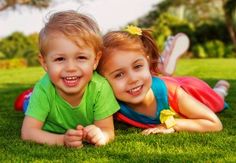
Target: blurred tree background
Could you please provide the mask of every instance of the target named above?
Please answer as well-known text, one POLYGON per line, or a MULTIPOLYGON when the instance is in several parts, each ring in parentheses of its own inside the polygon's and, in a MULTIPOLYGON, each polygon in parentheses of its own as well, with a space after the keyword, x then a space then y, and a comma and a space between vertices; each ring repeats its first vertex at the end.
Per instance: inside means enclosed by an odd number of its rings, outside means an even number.
MULTIPOLYGON (((236 57, 236 0, 188 0, 190 1, 182 0, 163 0, 162 2, 153 7, 152 11, 143 17, 131 23, 143 27, 152 29, 154 38, 161 49, 163 49, 164 43, 168 36, 173 35, 179 32, 185 32, 190 38, 191 42, 191 46, 186 56, 190 58, 229 58, 236 57)), ((38 37, 37 33, 26 36, 20 32, 15 32, 10 35, 0 40, 0 60, 6 60, 13 59, 16 64, 20 63, 15 61, 16 57, 18 60, 26 59, 26 64, 30 66, 38 65, 37 56, 39 52, 37 47, 38 37)), ((0 11, 9 7, 13 7, 17 5, 29 5, 33 7, 42 8, 48 7, 51 1, 52 0, 5 0, 0 2, 0 11)), ((6 67, 10 66, 8 62, 5 66, 6 67)))
POLYGON ((169 35, 174 35, 179 32, 183 32, 187 34, 190 38, 191 42, 191 47, 189 51, 189 57, 200 58, 223 58, 236 57, 235 51, 236 49, 236 0, 189 0, 190 1, 182 0, 163 0, 160 4, 156 5, 152 11, 146 16, 139 19, 135 22, 139 26, 152 29, 155 38, 158 44, 162 49, 165 41, 169 35))

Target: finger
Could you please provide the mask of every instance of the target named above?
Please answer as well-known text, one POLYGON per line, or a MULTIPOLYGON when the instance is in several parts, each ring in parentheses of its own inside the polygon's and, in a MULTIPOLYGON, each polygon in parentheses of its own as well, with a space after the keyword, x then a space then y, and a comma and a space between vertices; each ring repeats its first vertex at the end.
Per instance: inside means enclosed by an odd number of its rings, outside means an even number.
POLYGON ((94 125, 91 125, 84 127, 84 131, 87 132, 92 131, 90 130, 94 130, 94 128, 98 128, 94 125))
POLYGON ((106 144, 105 139, 105 137, 103 136, 99 136, 101 137, 97 137, 96 141, 94 142, 95 146, 101 146, 106 144))
POLYGON ((152 128, 147 128, 149 129, 146 129, 143 131, 142 132, 143 135, 149 135, 151 132, 152 128))
POLYGON ((83 132, 79 130, 69 129, 66 134, 70 136, 82 136, 83 134, 83 132))
POLYGON ((96 137, 97 134, 96 129, 95 130, 91 130, 87 133, 86 140, 89 140, 89 142, 94 144, 95 143, 97 138, 96 137))
POLYGON ((76 129, 79 130, 83 130, 84 127, 81 125, 77 125, 76 129))
POLYGON ((100 136, 95 134, 96 135, 92 135, 90 138, 90 142, 93 144, 96 144, 99 140, 100 138, 101 140, 100 136))
POLYGON ((141 134, 146 135, 147 129, 146 129, 142 131, 141 134))
POLYGON ((93 125, 89 125, 91 126, 86 126, 88 127, 84 128, 84 130, 87 136, 88 137, 92 138, 93 137, 97 134, 95 133, 101 132, 100 128, 97 127, 93 125))
POLYGON ((75 142, 71 142, 67 144, 68 147, 81 148, 83 147, 82 141, 73 141, 75 142))
POLYGON ((162 133, 167 134, 174 133, 176 131, 172 128, 170 128, 166 130, 162 133))
POLYGON ((74 136, 65 136, 64 140, 65 144, 68 144, 72 142, 78 141, 82 141, 84 139, 82 137, 74 136))
POLYGON ((154 134, 162 133, 162 131, 160 129, 156 128, 154 128, 152 132, 154 134))
POLYGON ((79 141, 83 140, 83 137, 81 136, 70 136, 69 139, 71 142, 74 141, 79 141))

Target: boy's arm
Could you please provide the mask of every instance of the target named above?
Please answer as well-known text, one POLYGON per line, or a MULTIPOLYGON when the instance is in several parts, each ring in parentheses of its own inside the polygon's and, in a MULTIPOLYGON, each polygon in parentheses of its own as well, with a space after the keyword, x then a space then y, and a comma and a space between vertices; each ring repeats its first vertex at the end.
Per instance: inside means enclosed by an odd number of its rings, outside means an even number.
POLYGON ((105 143, 109 143, 108 142, 113 140, 115 136, 114 129, 113 116, 110 116, 106 118, 98 121, 94 121, 96 122, 94 124, 101 129, 105 137, 105 143))
POLYGON ((222 123, 213 111, 205 105, 200 102, 190 95, 185 92, 182 88, 178 88, 177 90, 178 104, 180 113, 188 118, 189 119, 176 119, 176 124, 173 128, 177 131, 192 131, 201 132, 218 131, 222 130, 222 123))
POLYGON ((21 138, 24 140, 28 140, 36 142, 36 143, 54 145, 64 145, 64 135, 60 135, 47 132, 42 130, 43 122, 36 120, 36 119, 29 116, 25 116, 22 127, 21 132, 21 138))
POLYGON ((86 126, 84 129, 84 133, 85 139, 89 142, 98 146, 104 145, 113 140, 115 136, 114 131, 113 116, 110 116, 104 119, 95 121, 93 125, 86 126))
POLYGON ((83 146, 82 141, 82 131, 78 130, 70 129, 64 134, 56 134, 45 131, 42 130, 43 122, 36 120, 36 119, 29 116, 25 116, 22 127, 21 132, 21 138, 24 140, 28 140, 33 141, 37 143, 43 144, 54 145, 64 145, 72 147, 81 147, 83 146))

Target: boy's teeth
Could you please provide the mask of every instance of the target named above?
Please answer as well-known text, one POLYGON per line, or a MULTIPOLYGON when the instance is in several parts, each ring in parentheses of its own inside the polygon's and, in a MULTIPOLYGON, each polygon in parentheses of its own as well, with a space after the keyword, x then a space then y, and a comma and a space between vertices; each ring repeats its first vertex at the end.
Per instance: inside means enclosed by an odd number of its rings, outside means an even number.
POLYGON ((64 79, 69 80, 76 80, 78 78, 75 76, 71 76, 73 77, 67 77, 64 79))

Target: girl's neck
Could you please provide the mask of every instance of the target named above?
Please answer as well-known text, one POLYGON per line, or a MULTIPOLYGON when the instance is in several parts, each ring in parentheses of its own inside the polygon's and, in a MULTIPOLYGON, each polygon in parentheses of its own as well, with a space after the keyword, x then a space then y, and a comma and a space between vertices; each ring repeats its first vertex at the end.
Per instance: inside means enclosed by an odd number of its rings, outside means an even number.
POLYGON ((150 89, 143 100, 143 101, 137 104, 127 104, 130 108, 137 112, 148 116, 155 117, 156 113, 157 109, 156 111, 157 101, 156 102, 154 94, 152 90, 152 89, 150 89))

